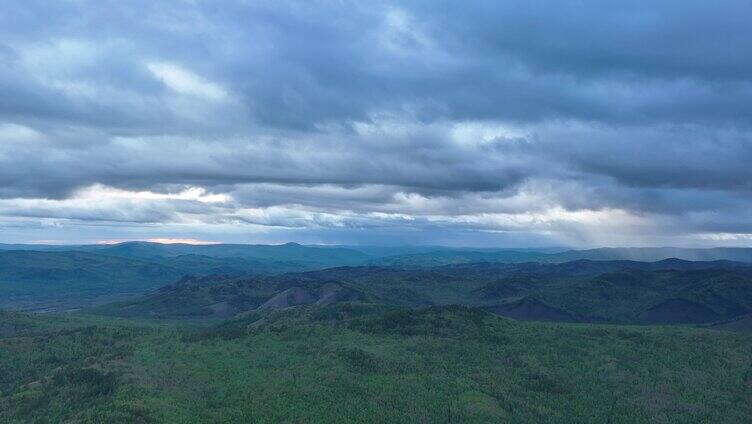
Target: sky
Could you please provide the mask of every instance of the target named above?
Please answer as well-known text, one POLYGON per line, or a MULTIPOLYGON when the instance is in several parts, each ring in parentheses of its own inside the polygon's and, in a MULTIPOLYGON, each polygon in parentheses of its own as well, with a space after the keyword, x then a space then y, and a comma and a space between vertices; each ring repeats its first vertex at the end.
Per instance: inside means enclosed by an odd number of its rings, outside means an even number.
POLYGON ((227 1, 5 0, 0 17, 0 243, 86 243, 156 239, 188 239, 202 242, 356 244, 424 244, 496 247, 574 246, 752 246, 752 39, 749 27, 751 1, 505 1, 227 1))

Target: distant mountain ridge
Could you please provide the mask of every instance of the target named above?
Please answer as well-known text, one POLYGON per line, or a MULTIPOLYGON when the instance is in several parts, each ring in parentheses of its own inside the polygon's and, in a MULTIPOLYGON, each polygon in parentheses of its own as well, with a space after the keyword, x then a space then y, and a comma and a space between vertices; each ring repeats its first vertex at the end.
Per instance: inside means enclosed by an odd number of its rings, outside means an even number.
POLYGON ((271 309, 354 300, 386 305, 416 307, 457 304, 483 308, 494 313, 518 319, 610 323, 651 324, 699 323, 726 320, 752 313, 752 265, 727 261, 693 262, 675 259, 648 263, 629 261, 596 261, 582 260, 565 263, 532 263, 512 264, 490 263, 459 264, 423 269, 368 266, 342 267, 265 277, 189 279, 139 298, 96 308, 97 313, 130 317, 139 316, 172 318, 223 317, 258 309, 271 309))
POLYGON ((548 262, 565 262, 579 259, 602 260, 627 260, 649 262, 673 258, 689 261, 710 261, 725 260, 741 262, 752 262, 752 248, 729 248, 725 247, 709 248, 685 248, 663 247, 644 247, 640 248, 602 248, 583 250, 573 250, 547 255, 541 259, 548 262))
MULTIPOLYGON (((415 278, 424 279, 429 275, 447 272, 468 276, 490 272, 546 275, 550 277, 610 272, 616 269, 651 271, 666 269, 686 270, 712 268, 738 268, 752 263, 752 248, 720 248, 698 249, 674 248, 605 248, 585 250, 536 249, 479 249, 426 246, 379 247, 373 246, 310 246, 293 243, 278 245, 217 244, 213 245, 165 244, 146 242, 126 242, 112 245, 57 246, 53 245, 0 245, 0 308, 17 307, 24 309, 58 310, 90 305, 115 296, 134 295, 158 288, 185 275, 203 276, 216 274, 233 276, 272 275, 345 267, 377 267, 393 274, 397 270, 423 270, 415 278), (700 262, 687 262, 696 259, 704 259, 700 262)), ((326 273, 338 273, 331 269, 326 273)))
POLYGON ((137 241, 114 244, 69 245, 0 244, 0 251, 16 250, 35 251, 82 251, 117 256, 142 258, 171 257, 191 254, 220 258, 246 258, 284 261, 309 262, 312 266, 375 265, 382 266, 427 267, 459 263, 484 262, 566 262, 582 259, 603 261, 608 260, 626 260, 651 262, 674 258, 690 261, 706 261, 725 260, 752 263, 752 248, 740 247, 691 248, 661 247, 598 248, 581 250, 557 248, 473 248, 430 246, 400 246, 390 247, 368 246, 339 246, 305 245, 294 243, 275 245, 251 244, 220 244, 200 245, 176 243, 171 244, 137 241))
POLYGON ((73 246, 35 245, 0 245, 0 250, 63 251, 82 251, 115 256, 145 258, 172 257, 184 255, 197 255, 220 258, 243 258, 304 261, 321 262, 328 262, 340 264, 366 260, 372 256, 355 250, 340 247, 306 246, 295 243, 288 243, 280 245, 222 244, 199 245, 178 243, 170 244, 134 241, 114 244, 81 245, 73 246))
POLYGON ((504 249, 492 250, 446 250, 386 256, 372 260, 370 264, 382 266, 417 267, 430 267, 440 265, 480 262, 503 262, 508 263, 531 262, 553 263, 568 262, 578 260, 606 261, 625 260, 644 262, 652 262, 670 259, 679 259, 689 261, 718 261, 722 260, 752 263, 752 248, 678 248, 666 247, 664 248, 600 248, 584 250, 569 250, 552 253, 544 251, 504 249))

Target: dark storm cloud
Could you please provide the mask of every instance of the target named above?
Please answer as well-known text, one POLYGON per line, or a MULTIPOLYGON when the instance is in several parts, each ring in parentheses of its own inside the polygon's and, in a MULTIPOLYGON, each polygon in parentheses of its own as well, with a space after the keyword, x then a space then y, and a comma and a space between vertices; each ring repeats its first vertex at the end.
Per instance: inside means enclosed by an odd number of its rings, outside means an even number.
POLYGON ((382 225, 512 231, 582 231, 582 225, 558 222, 596 217, 566 216, 566 212, 622 210, 680 233, 750 233, 746 220, 733 218, 752 205, 752 47, 747 26, 752 7, 750 2, 659 1, 646 5, 604 1, 409 2, 265 2, 141 1, 137 2, 25 1, 9 3, 0 16, 0 191, 2 217, 66 218, 84 221, 174 222, 190 216, 205 223, 248 222, 271 226, 372 227, 382 225), (123 203, 103 204, 100 209, 78 208, 81 190, 94 185, 169 195, 195 186, 229 198, 221 205, 147 199, 131 214, 108 210, 123 203), (46 204, 23 201, 51 198, 46 204))
POLYGON ((657 121, 692 122, 749 118, 749 108, 743 107, 752 97, 748 76, 752 70, 752 54, 745 17, 752 13, 749 2, 728 2, 711 9, 703 2, 657 2, 649 7, 612 2, 561 2, 552 8, 548 2, 475 2, 472 6, 451 2, 416 2, 406 6, 376 2, 365 6, 352 2, 222 2, 145 2, 126 8, 119 2, 61 2, 51 14, 45 2, 35 6, 26 2, 7 9, 3 23, 7 37, 18 49, 67 39, 89 41, 102 50, 103 56, 77 70, 89 81, 99 81, 148 96, 158 88, 145 74, 141 61, 163 59, 182 63, 200 74, 225 82, 251 108, 256 119, 271 125, 307 128, 321 122, 368 119, 374 109, 414 113, 423 119, 503 119, 536 120, 552 118, 594 119, 606 121, 657 121))

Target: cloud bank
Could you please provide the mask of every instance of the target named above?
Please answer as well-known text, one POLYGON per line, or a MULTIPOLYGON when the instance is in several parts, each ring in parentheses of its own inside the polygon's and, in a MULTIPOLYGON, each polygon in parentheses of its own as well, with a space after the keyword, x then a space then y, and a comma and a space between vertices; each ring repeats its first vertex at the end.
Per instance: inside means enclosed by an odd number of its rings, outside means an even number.
POLYGON ((383 243, 425 243, 478 245, 750 245, 752 233, 752 46, 747 23, 752 7, 747 1, 730 1, 711 7, 700 1, 658 1, 646 6, 606 1, 409 2, 151 1, 136 2, 82 1, 40 2, 12 0, 0 17, 0 229, 8 242, 51 240, 71 242, 136 238, 199 239, 242 242, 383 243))

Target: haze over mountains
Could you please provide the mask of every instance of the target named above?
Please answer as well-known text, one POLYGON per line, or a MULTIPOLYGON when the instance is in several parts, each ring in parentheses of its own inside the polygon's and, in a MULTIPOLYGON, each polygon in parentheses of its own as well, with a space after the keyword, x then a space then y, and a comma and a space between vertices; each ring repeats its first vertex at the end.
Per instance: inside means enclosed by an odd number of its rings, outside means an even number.
POLYGON ((343 265, 342 261, 358 262, 378 259, 385 261, 401 258, 413 258, 420 263, 420 257, 433 258, 437 261, 452 261, 467 262, 487 260, 492 261, 522 261, 526 259, 535 259, 540 261, 559 262, 577 259, 655 261, 672 258, 694 261, 721 260, 752 261, 752 248, 688 248, 660 247, 600 248, 581 250, 558 248, 465 248, 437 246, 341 246, 303 245, 296 243, 288 243, 280 245, 218 244, 200 245, 176 243, 167 244, 163 243, 134 241, 112 244, 76 245, 12 244, 0 244, 0 251, 33 251, 56 252, 65 251, 88 252, 116 256, 140 258, 174 257, 184 255, 198 255, 219 258, 244 258, 278 260, 310 261, 322 264, 343 265))
MULTIPOLYGON (((290 289, 307 300, 299 303, 317 303, 323 295, 329 299, 369 300, 412 306, 458 303, 485 307, 529 297, 520 306, 534 309, 551 294, 545 288, 514 284, 499 289, 508 295, 485 298, 477 294, 493 292, 491 287, 469 288, 463 285, 480 269, 484 280, 525 277, 549 283, 554 279, 569 278, 586 285, 594 283, 592 278, 600 276, 616 285, 630 285, 639 276, 644 287, 631 287, 637 293, 668 278, 666 272, 677 272, 676 282, 704 275, 711 280, 745 278, 752 263, 752 249, 736 248, 693 249, 679 248, 608 248, 585 250, 541 249, 483 249, 412 246, 397 247, 307 246, 294 243, 279 245, 255 245, 225 244, 201 245, 129 242, 111 245, 56 246, 52 245, 0 245, 0 306, 13 309, 47 311, 77 309, 142 295, 191 275, 217 290, 223 280, 245 281, 252 287, 251 302, 239 298, 188 300, 191 312, 171 312, 160 309, 135 308, 150 316, 190 315, 203 308, 219 305, 221 316, 253 309, 290 289), (400 281, 389 294, 373 294, 380 281, 369 281, 368 287, 347 287, 347 295, 337 294, 344 286, 324 295, 316 294, 319 287, 298 287, 286 283, 295 278, 311 279, 319 284, 334 282, 339 285, 352 279, 361 279, 364 275, 383 275, 400 281), (431 294, 419 294, 410 283, 412 277, 432 281, 431 294), (443 299, 439 287, 455 285, 443 299)), ((727 305, 707 316, 719 319, 732 317, 747 310, 745 305, 736 309, 727 305)), ((175 303, 165 297, 175 293, 159 290, 145 301, 150 304, 162 297, 164 304, 175 303)), ((608 317, 592 316, 577 309, 569 320, 612 319, 608 317)), ((690 291, 674 293, 688 302, 697 302, 696 288, 684 288, 690 291)), ((589 295, 603 287, 580 286, 570 280, 571 291, 578 287, 589 295)), ((673 306, 701 310, 705 302, 724 302, 702 298, 702 303, 673 306)), ((618 318, 639 321, 634 310, 618 318)), ((563 306, 564 298, 554 298, 552 308, 563 306)), ((646 300, 634 308, 647 308, 653 305, 646 300)), ((663 300, 671 299, 668 288, 663 300)), ((728 293, 722 298, 731 301, 728 293)), ((702 290, 721 290, 710 287, 702 290)))

